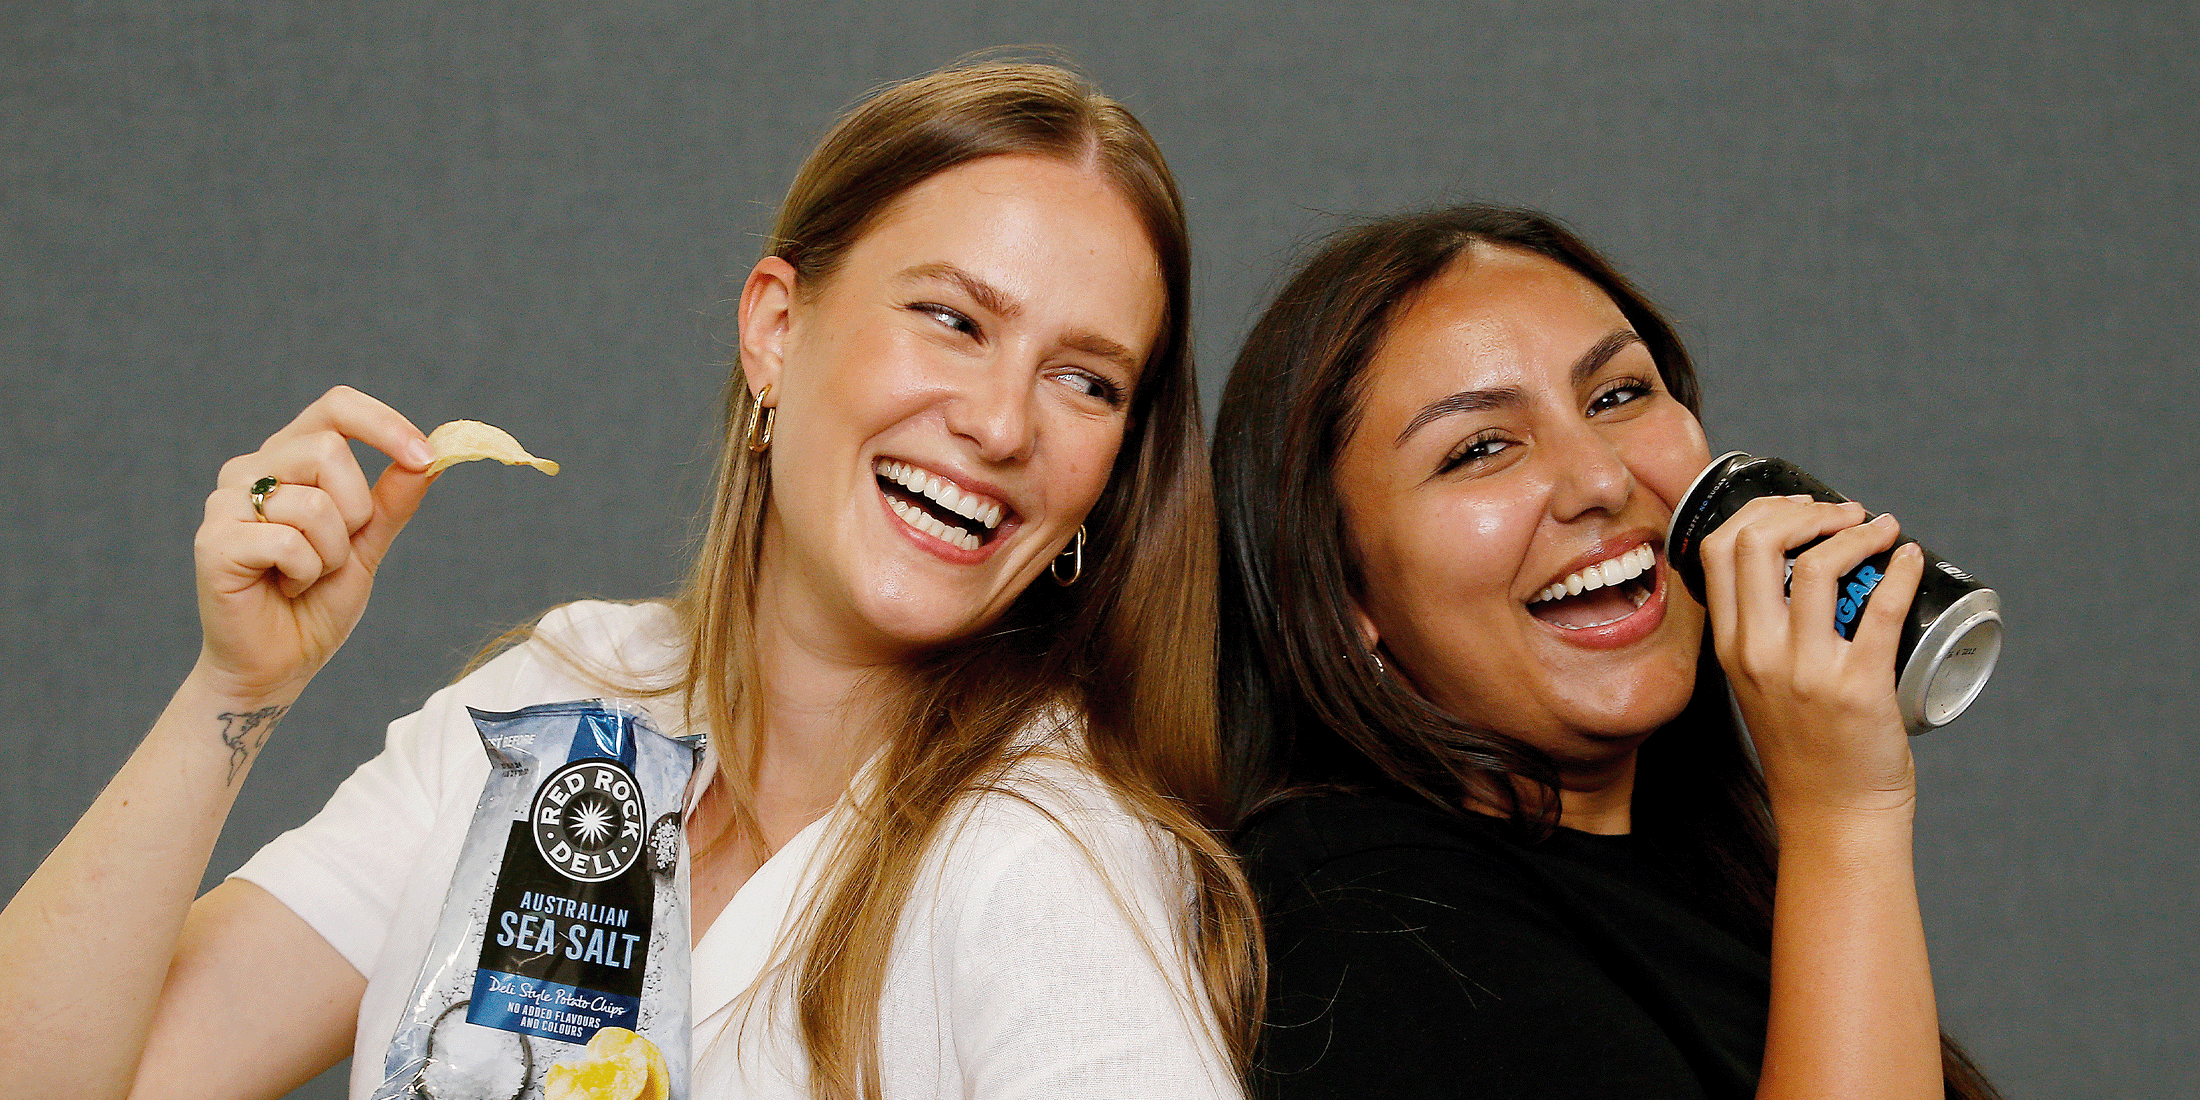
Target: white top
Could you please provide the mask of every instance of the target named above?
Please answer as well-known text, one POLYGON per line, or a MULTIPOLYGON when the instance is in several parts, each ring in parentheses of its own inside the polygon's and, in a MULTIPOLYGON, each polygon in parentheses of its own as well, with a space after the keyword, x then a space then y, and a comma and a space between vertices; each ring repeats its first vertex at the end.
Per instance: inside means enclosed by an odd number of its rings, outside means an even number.
MULTIPOLYGON (((979 796, 945 823, 901 920, 889 957, 879 1021, 884 1095, 891 1100, 939 1097, 1236 1097, 1176 931, 1192 889, 1160 835, 1120 806, 1086 770, 1062 759, 1041 758, 1012 772, 1005 792, 979 796)), ((554 610, 539 625, 536 637, 432 696, 420 711, 390 724, 385 751, 360 767, 311 821, 269 843, 235 874, 265 888, 313 927, 367 978, 350 1078, 350 1097, 365 1100, 380 1082, 384 1055, 424 962, 488 764, 465 707, 496 711, 603 694, 546 651, 545 636, 594 663, 635 670, 669 668, 681 650, 664 606, 581 603, 554 610)), ((819 864, 850 817, 845 803, 780 848, 741 888, 695 947, 692 1004, 695 1096, 708 1099, 806 1097, 807 1064, 779 963, 780 932, 818 897, 819 864)))

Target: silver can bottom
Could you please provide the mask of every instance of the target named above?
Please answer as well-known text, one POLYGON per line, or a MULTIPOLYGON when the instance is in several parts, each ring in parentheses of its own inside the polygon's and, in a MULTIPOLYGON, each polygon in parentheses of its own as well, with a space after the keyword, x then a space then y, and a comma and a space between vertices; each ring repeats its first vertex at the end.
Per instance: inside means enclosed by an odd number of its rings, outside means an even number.
POLYGON ((1991 588, 1970 591, 1940 614, 1918 641, 1897 680, 1897 701, 1909 733, 1915 735, 1948 724, 1963 712, 1978 695, 1997 663, 2004 636, 1998 596, 1991 588))

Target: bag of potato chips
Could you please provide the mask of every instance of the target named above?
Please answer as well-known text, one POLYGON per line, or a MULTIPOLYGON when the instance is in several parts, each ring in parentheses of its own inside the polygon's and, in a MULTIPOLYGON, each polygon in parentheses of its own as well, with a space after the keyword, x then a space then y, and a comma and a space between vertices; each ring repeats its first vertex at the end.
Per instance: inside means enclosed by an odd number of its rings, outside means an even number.
POLYGON ((385 1058, 385 1077, 373 1100, 686 1100, 688 1075, 690 935, 681 811, 699 740, 664 737, 638 712, 595 701, 542 704, 511 713, 470 712, 492 764, 451 882, 429 957, 385 1058))

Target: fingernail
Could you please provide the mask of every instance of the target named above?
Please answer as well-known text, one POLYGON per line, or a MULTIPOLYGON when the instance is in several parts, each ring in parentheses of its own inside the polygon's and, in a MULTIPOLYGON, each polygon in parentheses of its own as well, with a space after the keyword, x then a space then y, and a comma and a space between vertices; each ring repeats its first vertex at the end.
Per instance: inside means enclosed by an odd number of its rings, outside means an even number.
POLYGON ((408 444, 405 449, 406 457, 415 465, 424 467, 432 463, 434 459, 434 454, 433 450, 424 439, 416 439, 408 444))
POLYGON ((1895 526, 1897 522, 1896 518, 1890 513, 1882 513, 1870 522, 1882 526, 1895 526))

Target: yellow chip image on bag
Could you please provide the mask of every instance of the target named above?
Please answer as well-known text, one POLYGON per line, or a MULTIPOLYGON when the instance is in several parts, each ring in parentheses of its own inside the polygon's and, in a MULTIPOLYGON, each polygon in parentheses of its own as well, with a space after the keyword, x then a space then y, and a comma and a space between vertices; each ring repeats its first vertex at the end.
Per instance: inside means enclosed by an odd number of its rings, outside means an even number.
POLYGON ((668 1072, 661 1052, 648 1038, 623 1028, 606 1027, 593 1036, 583 1051, 551 1067, 544 1081, 544 1100, 668 1100, 668 1072))

